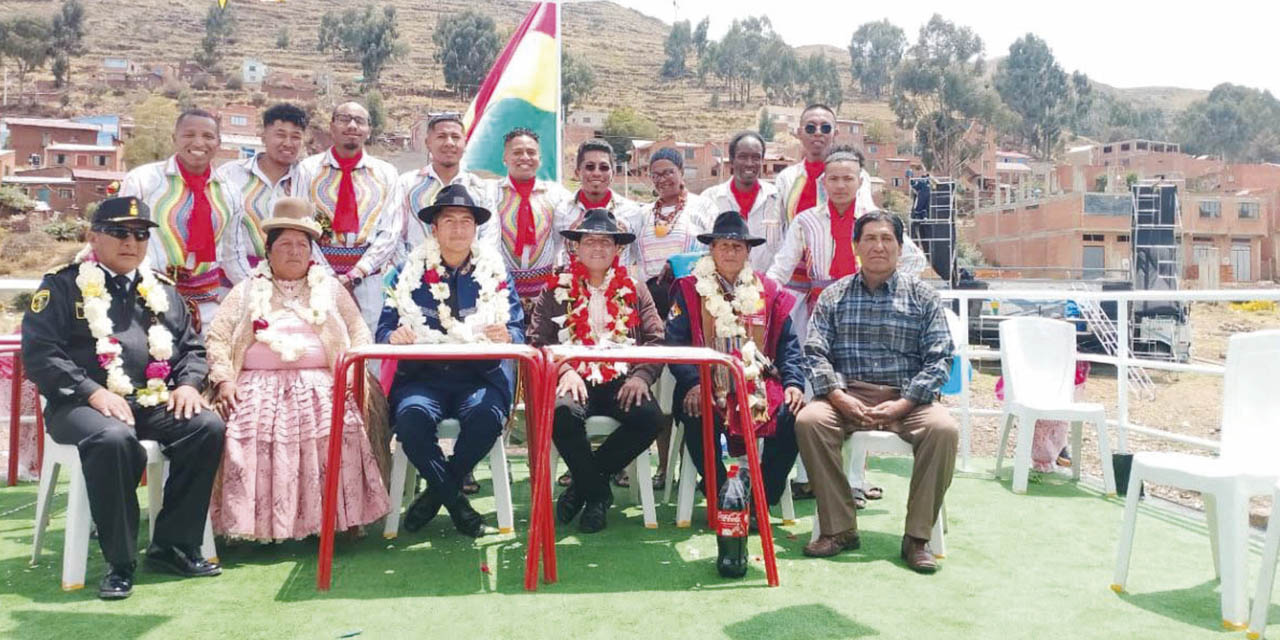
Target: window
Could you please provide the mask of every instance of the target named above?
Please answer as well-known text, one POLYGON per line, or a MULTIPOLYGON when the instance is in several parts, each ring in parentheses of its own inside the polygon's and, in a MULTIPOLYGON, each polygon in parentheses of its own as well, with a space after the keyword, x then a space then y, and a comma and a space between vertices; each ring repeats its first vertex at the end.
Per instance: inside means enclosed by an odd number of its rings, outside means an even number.
POLYGON ((1148 150, 1148 143, 1144 141, 1140 141, 1134 144, 1137 150, 1148 150))
POLYGON ((1256 202, 1241 202, 1239 205, 1238 217, 1241 219, 1257 219, 1259 216, 1260 204, 1256 202))
POLYGON ((686 148, 684 152, 684 156, 685 160, 695 160, 695 148, 686 148))
POLYGON ((67 160, 66 154, 56 154, 55 159, 55 164, 60 165, 65 165, 67 160))
POLYGON ((76 167, 88 167, 89 158, 84 155, 76 155, 76 167))
POLYGON ((868 146, 868 152, 871 154, 876 154, 878 150, 878 146, 876 144, 872 144, 868 146))
POLYGON ((586 125, 591 124, 591 119, 592 118, 584 116, 582 119, 582 124, 586 125))
POLYGON ((1125 234, 1121 234, 1116 236, 1116 243, 1130 243, 1130 236, 1125 234))
POLYGON ((58 197, 65 200, 73 199, 73 193, 71 189, 61 188, 58 191, 58 197))
POLYGON ((1113 149, 1112 146, 1108 145, 1103 147, 1102 152, 1105 153, 1112 153, 1113 149))
POLYGON ((893 186, 896 187, 900 187, 901 185, 901 179, 896 177, 894 178, 893 179, 893 186))
POLYGON ((232 115, 230 118, 230 123, 234 126, 247 126, 248 120, 246 116, 240 115, 232 115))
POLYGON ((1122 143, 1120 147, 1121 152, 1122 151, 1129 151, 1130 149, 1130 144, 1126 143, 1122 143))
POLYGON ((1217 200, 1202 200, 1199 204, 1199 216, 1202 218, 1216 218, 1221 217, 1221 202, 1217 200))
POLYGON ((97 166, 102 167, 107 166, 108 162, 108 157, 105 155, 98 155, 96 158, 96 162, 97 166))
POLYGON ((1085 242, 1105 242, 1105 235, 1101 234, 1083 234, 1082 240, 1085 242))

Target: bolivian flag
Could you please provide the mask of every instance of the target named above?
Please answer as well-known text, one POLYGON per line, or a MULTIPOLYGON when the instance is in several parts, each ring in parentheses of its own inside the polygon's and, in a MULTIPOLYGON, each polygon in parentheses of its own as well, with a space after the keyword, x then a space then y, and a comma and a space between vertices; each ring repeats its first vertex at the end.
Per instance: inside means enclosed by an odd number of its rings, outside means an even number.
POLYGON ((512 128, 523 127, 535 131, 540 138, 542 162, 537 178, 558 181, 559 157, 557 123, 560 88, 557 7, 556 2, 538 2, 529 12, 495 61, 463 119, 467 134, 467 147, 462 163, 466 169, 486 171, 501 176, 507 174, 502 159, 504 147, 503 138, 512 128))

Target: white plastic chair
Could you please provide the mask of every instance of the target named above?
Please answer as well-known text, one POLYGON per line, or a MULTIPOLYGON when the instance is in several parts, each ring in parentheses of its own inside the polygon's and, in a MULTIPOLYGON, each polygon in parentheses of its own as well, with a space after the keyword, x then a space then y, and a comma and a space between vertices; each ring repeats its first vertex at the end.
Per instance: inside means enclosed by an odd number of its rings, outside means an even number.
POLYGON ((1026 493, 1035 423, 1039 419, 1071 422, 1073 455, 1072 476, 1078 481, 1080 474, 1082 425, 1086 422, 1095 425, 1106 494, 1111 497, 1116 491, 1104 408, 1101 404, 1074 402, 1076 350, 1074 325, 1060 320, 1027 317, 1004 320, 999 326, 1001 363, 1005 394, 1003 426, 996 454, 996 475, 1000 474, 1006 444, 1014 421, 1019 423, 1013 463, 1012 489, 1014 493, 1026 493))
MULTIPOLYGON (((681 457, 676 524, 677 528, 687 528, 691 526, 693 509, 697 487, 697 472, 691 453, 687 447, 683 446, 684 438, 684 425, 676 424, 673 429, 673 442, 680 442, 681 457)), ((782 513, 782 526, 794 525, 796 521, 793 497, 790 482, 786 481, 779 502, 782 513)), ((757 439, 757 453, 763 454, 764 438, 757 439)), ((712 445, 719 449, 719 442, 712 445)), ((669 459, 669 466, 675 461, 669 459)))
POLYGON ((1280 483, 1274 489, 1272 501, 1273 508, 1272 517, 1269 517, 1257 588, 1254 598, 1249 624, 1248 637, 1252 640, 1263 637, 1267 623, 1267 615, 1273 591, 1277 556, 1280 551, 1280 518, 1274 509, 1280 505, 1280 483))
MULTIPOLYGON (((1248 606, 1245 590, 1249 499, 1273 493, 1280 471, 1275 459, 1280 453, 1280 397, 1275 388, 1276 363, 1280 361, 1280 329, 1233 335, 1229 340, 1223 389, 1220 455, 1216 458, 1173 452, 1141 452, 1134 454, 1123 522, 1118 545, 1113 590, 1124 591, 1136 524, 1139 495, 1144 481, 1202 493, 1215 571, 1220 580, 1222 623, 1226 629, 1244 630, 1248 606)), ((1269 539, 1278 534, 1269 530, 1269 539)))
MULTIPOLYGON (((842 448, 843 457, 849 474, 856 468, 860 472, 864 468, 866 457, 871 454, 906 456, 914 456, 913 446, 896 434, 886 431, 855 431, 845 442, 842 448)), ((929 541, 930 551, 938 558, 944 558, 946 554, 945 536, 946 524, 946 509, 944 503, 940 508, 939 515, 934 524, 929 541)), ((813 525, 810 542, 817 540, 820 535, 820 529, 818 512, 815 507, 813 525)))
MULTIPOLYGON (((87 490, 77 446, 56 443, 46 433, 36 509, 36 519, 31 562, 34 566, 39 560, 44 534, 50 518, 51 504, 60 468, 66 467, 70 475, 66 526, 63 553, 62 590, 69 591, 83 588, 88 559, 90 528, 92 523, 87 490)), ((159 443, 151 440, 140 440, 147 457, 149 535, 153 535, 155 520, 163 503, 163 483, 167 476, 167 461, 159 443)), ((207 559, 217 563, 217 553, 210 522, 206 514, 206 523, 201 552, 207 559)))
MULTIPOLYGON (((410 463, 398 439, 392 438, 393 456, 392 469, 388 484, 388 495, 391 508, 384 523, 384 539, 395 539, 398 535, 403 502, 414 497, 418 475, 417 469, 410 463)), ((504 440, 501 436, 496 439, 488 455, 500 534, 506 534, 514 532, 514 520, 511 483, 504 440)), ((461 431, 458 420, 450 418, 441 421, 437 428, 437 437, 441 439, 456 439, 461 431)))
MULTIPOLYGON (((640 503, 642 507, 644 526, 651 529, 657 528, 657 522, 654 495, 652 486, 649 448, 647 447, 629 464, 630 490, 632 498, 640 503)), ((588 438, 605 438, 621 426, 619 422, 606 416, 590 416, 586 421, 585 427, 588 438)), ((559 453, 552 443, 550 454, 550 467, 552 478, 557 477, 557 469, 559 461, 559 453)))

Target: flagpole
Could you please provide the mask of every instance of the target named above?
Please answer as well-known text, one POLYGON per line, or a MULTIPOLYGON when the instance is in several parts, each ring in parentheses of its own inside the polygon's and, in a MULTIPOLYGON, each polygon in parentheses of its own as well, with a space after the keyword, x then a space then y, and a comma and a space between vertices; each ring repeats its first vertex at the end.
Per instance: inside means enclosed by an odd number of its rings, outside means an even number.
POLYGON ((556 43, 557 71, 556 78, 557 88, 555 150, 555 169, 558 183, 564 184, 563 167, 563 121, 564 117, 562 93, 563 89, 562 83, 563 79, 563 45, 562 14, 565 3, 561 0, 554 0, 553 4, 556 10, 556 43))

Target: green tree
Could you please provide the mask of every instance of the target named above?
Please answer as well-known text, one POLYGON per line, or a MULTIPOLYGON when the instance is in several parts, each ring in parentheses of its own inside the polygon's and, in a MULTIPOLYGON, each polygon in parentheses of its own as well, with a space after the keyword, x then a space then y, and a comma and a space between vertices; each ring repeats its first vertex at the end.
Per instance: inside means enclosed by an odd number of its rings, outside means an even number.
POLYGON ((435 60, 443 65, 446 85, 465 100, 478 88, 497 56, 500 46, 495 23, 491 18, 477 11, 470 10, 447 16, 440 21, 433 35, 433 41, 436 47, 435 60))
POLYGON ((843 101, 843 92, 840 82, 840 75, 835 63, 820 53, 813 53, 806 60, 804 64, 805 91, 804 96, 807 103, 821 103, 826 104, 838 110, 843 101))
POLYGON ((179 113, 178 106, 173 100, 157 95, 153 95, 134 107, 132 114, 134 121, 134 129, 132 137, 126 142, 124 154, 126 162, 131 168, 168 157, 172 152, 172 134, 174 123, 179 113))
POLYGON ((376 86, 381 74, 387 63, 408 54, 408 47, 400 40, 396 8, 388 3, 379 11, 372 5, 366 5, 363 10, 351 8, 341 13, 330 11, 322 15, 317 38, 319 51, 323 53, 332 52, 347 60, 358 61, 361 65, 363 82, 366 86, 376 86))
POLYGON ((41 67, 47 62, 50 55, 49 41, 51 36, 51 27, 49 22, 27 15, 17 15, 0 24, 0 58, 7 58, 17 66, 18 94, 21 100, 25 90, 25 81, 27 74, 41 67))
POLYGON ((903 30, 885 19, 877 22, 871 22, 861 25, 853 34, 849 48, 853 80, 858 83, 864 94, 878 99, 891 84, 893 72, 901 61, 907 45, 907 41, 903 30))
POLYGON ((691 45, 699 60, 703 57, 710 42, 708 35, 709 25, 709 17, 704 17, 696 26, 693 30, 691 38, 691 45))
POLYGON ((567 114, 573 105, 578 104, 589 94, 593 91, 596 85, 595 72, 586 57, 577 55, 566 50, 562 55, 561 78, 561 89, 562 111, 567 114))
POLYGON ((1214 88, 1207 97, 1194 103, 1178 116, 1176 123, 1178 138, 1188 153, 1216 153, 1233 162, 1280 162, 1280 102, 1269 92, 1227 83, 1214 88))
POLYGON ((758 120, 757 130, 760 136, 767 142, 773 142, 775 135, 775 129, 772 117, 767 108, 761 110, 758 120))
POLYGON ((288 49, 290 42, 290 34, 288 26, 284 24, 277 33, 276 48, 282 50, 288 49))
POLYGON ((370 89, 364 95, 364 105, 369 113, 369 121, 371 132, 371 137, 375 138, 384 132, 388 123, 388 120, 381 92, 376 89, 370 89))
POLYGON ((789 103, 795 101, 796 85, 802 82, 805 73, 793 49, 776 34, 772 34, 764 48, 759 60, 759 84, 764 89, 767 99, 772 102, 789 103))
POLYGON ((616 157, 619 162, 630 162, 635 139, 654 139, 658 137, 658 129, 656 124, 651 120, 631 107, 621 107, 610 112, 604 124, 602 132, 605 139, 614 148, 616 157))
POLYGON ((956 175, 959 169, 980 152, 981 145, 969 135, 997 111, 998 97, 983 89, 980 82, 984 68, 982 40, 970 28, 958 26, 935 13, 926 25, 921 27, 917 41, 895 72, 890 104, 897 117, 899 127, 914 131, 925 167, 937 175, 956 175))
POLYGON ((674 22, 664 45, 664 50, 666 57, 660 73, 664 79, 677 79, 683 77, 686 73, 686 63, 688 54, 693 45, 691 26, 688 20, 674 22))
POLYGON ((58 87, 69 85, 71 69, 70 59, 84 54, 86 49, 83 43, 85 10, 81 0, 64 0, 51 22, 51 47, 54 60, 52 70, 58 87))
POLYGON ((1009 55, 999 66, 994 78, 995 87, 1004 103, 1021 118, 1020 134, 1041 159, 1050 159, 1061 135, 1062 127, 1071 115, 1071 93, 1067 75, 1058 64, 1046 42, 1033 34, 1028 34, 1013 43, 1009 49, 1009 55))
POLYGON ((223 45, 230 42, 234 34, 235 28, 235 18, 230 5, 220 6, 216 3, 210 5, 205 19, 205 35, 201 42, 200 47, 194 55, 194 60, 205 70, 211 72, 216 70, 223 57, 223 45))

